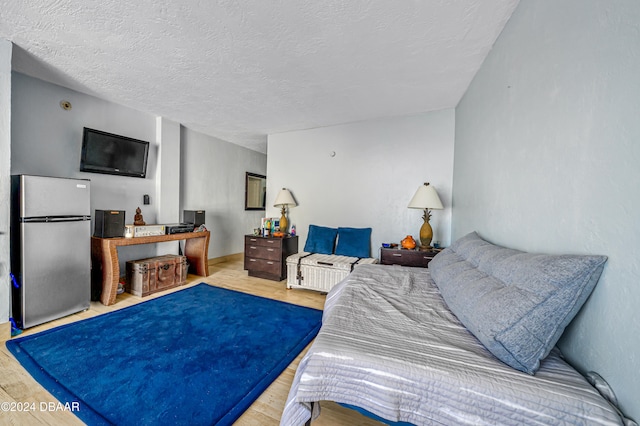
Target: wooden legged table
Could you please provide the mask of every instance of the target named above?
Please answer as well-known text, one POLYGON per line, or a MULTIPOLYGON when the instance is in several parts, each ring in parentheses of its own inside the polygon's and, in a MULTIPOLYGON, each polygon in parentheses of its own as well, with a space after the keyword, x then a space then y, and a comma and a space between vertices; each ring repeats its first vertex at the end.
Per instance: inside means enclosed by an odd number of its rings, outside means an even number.
POLYGON ((190 265, 190 272, 200 276, 208 276, 208 248, 210 235, 209 231, 172 234, 167 235, 127 238, 106 238, 92 237, 91 244, 92 266, 92 281, 96 282, 101 279, 102 287, 101 302, 105 305, 111 305, 115 303, 120 272, 117 247, 122 246, 157 243, 161 242, 185 240, 184 254, 187 258, 190 265))

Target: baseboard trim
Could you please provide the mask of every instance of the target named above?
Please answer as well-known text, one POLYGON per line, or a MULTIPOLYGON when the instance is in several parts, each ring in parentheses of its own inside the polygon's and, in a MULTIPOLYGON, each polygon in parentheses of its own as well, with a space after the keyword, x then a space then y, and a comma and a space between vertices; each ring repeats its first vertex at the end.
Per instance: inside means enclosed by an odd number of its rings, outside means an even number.
POLYGON ((214 265, 220 263, 231 261, 242 260, 244 255, 244 253, 238 253, 234 254, 213 258, 208 259, 208 264, 210 265, 214 265))

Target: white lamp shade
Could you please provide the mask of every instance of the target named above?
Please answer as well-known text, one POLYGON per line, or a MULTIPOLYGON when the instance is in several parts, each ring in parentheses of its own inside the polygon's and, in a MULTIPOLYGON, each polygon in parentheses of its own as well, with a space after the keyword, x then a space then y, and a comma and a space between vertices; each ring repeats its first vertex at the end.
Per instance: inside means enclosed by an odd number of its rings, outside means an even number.
POLYGON ((407 208, 426 209, 443 209, 442 203, 434 187, 429 185, 430 184, 426 183, 420 186, 411 200, 407 208))
POLYGON ((274 203, 274 207, 283 206, 295 206, 297 205, 292 195, 289 190, 288 190, 284 188, 282 189, 281 189, 276 198, 274 203))

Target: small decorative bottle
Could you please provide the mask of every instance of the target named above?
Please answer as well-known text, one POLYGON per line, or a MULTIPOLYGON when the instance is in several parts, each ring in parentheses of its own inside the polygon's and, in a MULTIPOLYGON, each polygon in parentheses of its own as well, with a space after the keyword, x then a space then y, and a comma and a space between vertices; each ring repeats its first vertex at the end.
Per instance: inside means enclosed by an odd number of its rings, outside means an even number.
POLYGON ((295 236, 296 234, 296 229, 295 225, 292 225, 290 234, 291 236, 295 236))

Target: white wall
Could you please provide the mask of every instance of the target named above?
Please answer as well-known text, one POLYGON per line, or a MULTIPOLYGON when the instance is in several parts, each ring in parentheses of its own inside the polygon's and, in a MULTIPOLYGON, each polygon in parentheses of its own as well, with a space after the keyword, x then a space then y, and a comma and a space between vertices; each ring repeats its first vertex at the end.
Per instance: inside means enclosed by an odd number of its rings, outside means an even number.
POLYGON ((434 241, 439 240, 446 246, 450 241, 450 229, 454 126, 454 109, 436 112, 270 135, 268 139, 267 180, 267 212, 270 217, 280 217, 280 210, 272 206, 278 191, 285 186, 291 191, 299 205, 289 211, 289 224, 295 224, 300 237, 299 250, 303 251, 309 224, 334 227, 372 227, 372 257, 378 257, 381 242, 400 242, 408 233, 418 240, 423 211, 406 208, 418 187, 425 182, 430 182, 437 191, 446 209, 433 212, 431 223, 434 230, 434 241))
MULTIPOLYGON (((180 151, 181 147, 180 134, 180 124, 162 117, 156 117, 156 140, 158 147, 156 190, 156 197, 149 202, 157 207, 157 223, 164 224, 181 223, 180 200, 180 151)), ((162 254, 179 254, 180 241, 161 243, 162 254)))
POLYGON ((156 185, 156 200, 150 201, 157 206, 158 214, 157 222, 164 224, 181 222, 180 201, 180 151, 181 145, 180 140, 181 128, 180 124, 162 117, 156 117, 156 138, 158 146, 158 163, 156 185))
MULTIPOLYGON (((10 292, 11 285, 9 277, 10 267, 10 179, 11 133, 11 71, 12 43, 0 38, 0 324, 6 323, 9 318, 10 292)), ((2 335, 0 340, 7 337, 2 335)))
MULTIPOLYGON (((141 207, 145 222, 149 224, 157 223, 157 205, 153 203, 156 195, 158 144, 156 140, 156 116, 138 111, 14 72, 12 82, 11 173, 91 179, 91 209, 124 210, 127 223, 132 223, 136 207, 141 207), (79 172, 83 127, 92 128, 151 142, 146 179, 79 172), (69 100, 73 106, 69 112, 58 106, 61 100, 69 100), (143 205, 143 194, 150 194, 152 205, 143 205)), ((156 255, 163 248, 158 245, 119 247, 122 274, 126 260, 137 259, 156 255)))
POLYGON ((211 236, 208 254, 210 259, 244 252, 244 235, 251 233, 254 228, 259 227, 263 211, 244 211, 245 181, 245 172, 266 174, 266 155, 244 148, 216 138, 199 133, 183 127, 181 133, 181 210, 206 210, 206 226, 211 232, 211 236))
MULTIPOLYGON (((182 210, 206 210, 207 224, 213 233, 208 253, 210 258, 243 252, 243 236, 259 224, 264 212, 244 212, 244 171, 266 174, 266 155, 184 128, 178 123, 74 91, 17 73, 13 73, 12 132, 11 173, 86 178, 92 182, 91 209, 125 210, 128 224, 132 222, 136 207, 141 207, 146 224, 179 222, 182 218, 182 210), (150 141, 150 149, 146 179, 79 172, 83 126, 150 141), (59 102, 64 99, 72 103, 72 111, 61 110, 59 102), (150 194, 151 205, 143 205, 143 194, 150 194)), ((166 253, 177 253, 177 243, 163 243, 161 244, 123 247, 118 248, 122 273, 126 261, 166 253)))
POLYGON ((560 347, 572 364, 584 372, 591 370, 599 372, 613 387, 626 414, 640 420, 640 339, 637 334, 640 329, 640 260, 636 252, 640 237, 640 119, 640 2, 633 0, 610 2, 599 0, 566 0, 562 2, 521 2, 456 110, 456 134, 452 231, 454 239, 474 230, 492 242, 533 252, 605 254, 610 258, 593 294, 561 340, 560 347))

